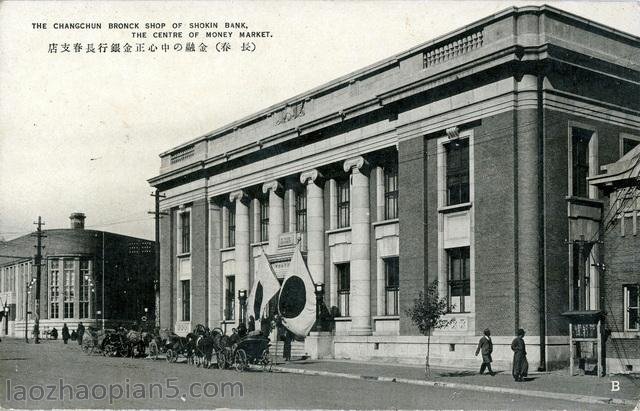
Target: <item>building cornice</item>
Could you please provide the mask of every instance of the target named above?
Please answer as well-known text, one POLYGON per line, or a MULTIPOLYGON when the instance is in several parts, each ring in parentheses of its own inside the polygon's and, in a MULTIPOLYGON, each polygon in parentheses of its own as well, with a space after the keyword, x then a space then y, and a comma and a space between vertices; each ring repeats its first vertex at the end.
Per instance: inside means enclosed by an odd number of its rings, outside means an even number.
POLYGON ((351 82, 397 65, 400 61, 464 33, 484 26, 492 22, 518 14, 547 14, 557 16, 590 28, 610 37, 617 37, 636 44, 640 48, 640 38, 608 26, 589 20, 568 12, 546 5, 540 6, 511 7, 471 23, 385 59, 345 75, 305 92, 270 106, 256 113, 242 118, 182 144, 160 154, 161 157, 202 141, 224 134, 245 125, 266 117, 273 113, 322 94, 328 93, 351 82))

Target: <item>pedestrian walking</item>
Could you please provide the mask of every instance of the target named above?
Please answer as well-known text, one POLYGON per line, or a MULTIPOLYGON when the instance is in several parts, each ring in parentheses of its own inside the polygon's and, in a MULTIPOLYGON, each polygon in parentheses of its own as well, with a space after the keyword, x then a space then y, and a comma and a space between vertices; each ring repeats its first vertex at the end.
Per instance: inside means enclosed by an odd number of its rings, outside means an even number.
POLYGON ((489 374, 493 376, 495 373, 493 372, 491 367, 493 346, 492 341, 490 335, 490 331, 488 328, 484 330, 484 334, 479 341, 479 343, 475 355, 477 356, 480 352, 482 355, 482 362, 479 374, 482 375, 487 368, 489 374))
POLYGON ((85 330, 85 328, 81 321, 79 323, 77 329, 77 340, 79 345, 82 345, 82 341, 85 330))
POLYGON ((512 374, 515 381, 520 382, 524 381, 523 378, 527 376, 528 372, 528 362, 526 358, 526 350, 525 343, 523 339, 525 332, 523 329, 519 329, 517 333, 517 337, 512 341, 511 348, 514 353, 512 370, 512 374))
POLYGON ((70 335, 68 327, 66 323, 64 323, 62 329, 62 337, 64 344, 67 344, 69 339, 70 339, 70 335))

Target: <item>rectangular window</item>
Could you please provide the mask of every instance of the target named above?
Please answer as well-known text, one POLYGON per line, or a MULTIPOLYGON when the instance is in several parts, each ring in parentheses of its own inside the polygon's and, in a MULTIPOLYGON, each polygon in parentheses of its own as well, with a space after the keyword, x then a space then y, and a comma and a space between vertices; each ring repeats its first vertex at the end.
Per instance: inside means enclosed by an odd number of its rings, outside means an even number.
POLYGON ((589 144, 594 131, 574 127, 571 128, 572 148, 572 196, 587 197, 589 196, 587 179, 589 175, 589 144))
POLYGON ((235 245, 235 204, 231 204, 228 208, 228 246, 230 247, 234 247, 235 245))
POLYGON ((624 317, 625 321, 624 327, 625 331, 640 331, 640 284, 624 285, 624 317))
POLYGON ((91 275, 88 260, 80 260, 79 294, 79 318, 90 318, 90 314, 89 311, 91 275))
POLYGON ((449 301, 449 308, 450 312, 459 312, 457 313, 469 312, 470 304, 470 251, 469 247, 461 247, 447 250, 448 262, 448 279, 449 301))
POLYGON ((623 137, 621 143, 621 157, 628 153, 630 151, 638 145, 640 144, 640 138, 634 139, 636 138, 629 138, 623 137))
POLYGON ((266 197, 261 199, 260 204, 260 241, 264 242, 269 240, 269 201, 268 197, 266 197))
POLYGON ((181 239, 181 253, 190 253, 190 212, 184 212, 180 214, 181 239))
POLYGON ((385 274, 385 315, 392 316, 399 315, 399 257, 384 258, 385 274))
POLYGON ((339 315, 343 317, 349 317, 349 306, 350 284, 350 264, 336 264, 338 287, 338 303, 339 315))
POLYGON ((384 167, 384 184, 385 206, 384 210, 385 214, 385 219, 394 219, 398 217, 398 174, 397 165, 384 167))
POLYGON ((235 319, 235 276, 225 276, 225 299, 224 320, 231 321, 235 319))
POLYGON ((191 309, 190 302, 191 293, 190 284, 190 280, 182 280, 181 283, 182 305, 182 321, 190 321, 190 307, 191 309))
POLYGON ((49 286, 49 301, 50 303, 49 318, 56 319, 60 317, 59 304, 60 289, 59 280, 59 260, 55 259, 50 261, 49 286))
POLYGON ((350 227, 350 194, 349 179, 343 180, 337 181, 337 204, 338 224, 338 228, 350 227))
POLYGON ((457 139, 445 144, 446 154, 446 177, 447 205, 454 205, 470 202, 469 189, 469 141, 466 137, 465 139, 457 139))
POLYGON ((74 318, 75 279, 75 260, 63 260, 63 268, 64 294, 63 292, 64 317, 65 319, 70 318, 74 318))
POLYGON ((306 187, 302 187, 297 191, 295 196, 296 216, 296 230, 299 232, 306 232, 307 228, 307 196, 306 187))

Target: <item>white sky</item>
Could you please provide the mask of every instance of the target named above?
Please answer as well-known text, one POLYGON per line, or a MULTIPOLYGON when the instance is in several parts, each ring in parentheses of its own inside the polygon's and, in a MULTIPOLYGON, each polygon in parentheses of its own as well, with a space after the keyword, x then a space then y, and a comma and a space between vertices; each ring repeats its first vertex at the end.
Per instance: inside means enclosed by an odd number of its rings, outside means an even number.
MULTIPOLYGON (((640 2, 502 2, 490 1, 424 2, 420 1, 334 2, 101 2, 4 2, 0 3, 0 238, 10 239, 34 230, 33 222, 41 215, 49 228, 67 228, 69 213, 79 211, 87 214, 87 227, 153 239, 152 200, 146 180, 159 172, 158 153, 304 91, 511 6, 546 3, 635 35, 640 35, 640 2), (157 22, 173 23, 243 21, 253 30, 270 30, 274 38, 258 41, 255 53, 229 52, 188 53, 74 54, 47 54, 48 43, 142 42, 159 44, 189 41, 185 40, 134 40, 128 31, 106 31, 108 22, 157 22), (53 22, 102 22, 103 30, 52 30, 53 22), (48 30, 32 30, 33 22, 48 22, 48 30)), ((236 37, 231 46, 240 47, 236 37)), ((205 39, 212 48, 215 41, 205 39)))

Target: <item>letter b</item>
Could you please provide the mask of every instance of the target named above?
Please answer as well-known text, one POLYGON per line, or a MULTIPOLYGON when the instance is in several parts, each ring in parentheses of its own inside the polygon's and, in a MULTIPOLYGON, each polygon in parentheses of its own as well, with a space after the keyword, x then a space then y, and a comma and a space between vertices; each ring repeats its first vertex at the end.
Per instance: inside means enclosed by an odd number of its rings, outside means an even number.
POLYGON ((612 380, 614 381, 611 381, 611 390, 612 392, 616 392, 620 390, 620 382, 616 380, 612 380))

